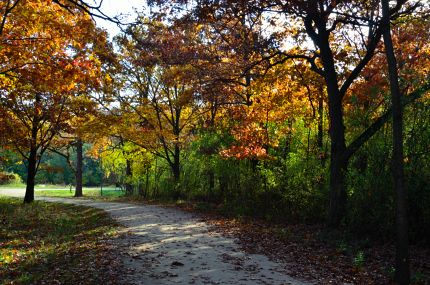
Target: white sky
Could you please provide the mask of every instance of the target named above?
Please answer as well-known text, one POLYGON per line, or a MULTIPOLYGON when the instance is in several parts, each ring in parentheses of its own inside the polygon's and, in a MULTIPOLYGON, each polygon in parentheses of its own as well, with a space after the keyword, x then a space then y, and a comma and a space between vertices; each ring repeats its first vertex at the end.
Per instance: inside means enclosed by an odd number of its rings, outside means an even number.
MULTIPOLYGON (((123 18, 125 23, 133 21, 136 15, 134 11, 136 8, 139 12, 145 10, 145 0, 103 0, 102 4, 101 9, 105 14, 112 17, 118 15, 123 14, 123 18)), ((120 29, 114 24, 108 21, 105 21, 100 19, 96 19, 97 26, 101 27, 107 30, 111 38, 120 32, 120 29)), ((96 2, 99 3, 99 1, 96 2)))

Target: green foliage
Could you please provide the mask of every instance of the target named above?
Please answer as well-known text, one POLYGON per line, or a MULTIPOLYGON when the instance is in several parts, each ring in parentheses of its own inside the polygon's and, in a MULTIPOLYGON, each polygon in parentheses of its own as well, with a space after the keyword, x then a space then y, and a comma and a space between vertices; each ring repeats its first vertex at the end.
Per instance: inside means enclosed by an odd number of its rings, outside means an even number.
POLYGON ((424 273, 420 271, 416 272, 411 276, 411 284, 427 284, 430 279, 430 277, 429 275, 424 273))
POLYGON ((152 167, 151 163, 153 160, 153 155, 144 149, 139 147, 131 143, 127 142, 107 149, 101 154, 102 168, 106 177, 113 177, 115 182, 123 185, 128 183, 136 186, 141 182, 142 178, 152 167), (131 176, 127 176, 126 170, 128 161, 130 164, 132 172, 131 176))
POLYGON ((18 174, 14 173, 0 172, 0 185, 11 184, 18 184, 22 183, 22 179, 21 178, 18 174))
POLYGON ((6 172, 18 174, 20 178, 25 178, 26 174, 26 167, 23 162, 19 154, 12 152, 12 151, 0 148, 0 170, 6 172))
POLYGON ((418 102, 405 114, 407 118, 405 132, 405 183, 408 195, 410 224, 410 231, 412 240, 424 240, 430 245, 430 152, 430 103, 418 102))
POLYGON ((390 173, 390 145, 385 143, 386 139, 383 135, 376 137, 363 149, 353 157, 348 175, 349 194, 348 215, 345 224, 351 232, 361 236, 366 236, 370 235, 374 238, 379 238, 388 237, 393 234, 394 212, 394 195, 392 183, 392 177, 390 173))
POLYGON ((364 266, 365 262, 365 255, 363 251, 358 251, 354 257, 353 262, 354 266, 358 267, 360 268, 364 266))
POLYGON ((84 157, 83 164, 83 185, 86 186, 98 186, 102 184, 103 171, 100 165, 100 161, 92 158, 84 157))
MULTIPOLYGON (((393 180, 391 170, 391 154, 392 148, 390 126, 388 125, 386 129, 373 137, 351 160, 348 176, 349 197, 348 214, 345 224, 349 230, 359 236, 370 236, 374 238, 390 240, 394 234, 395 208, 395 196, 393 190, 393 180)), ((430 132, 428 132, 430 108, 422 103, 418 103, 405 113, 405 157, 404 161, 405 181, 405 187, 408 195, 410 226, 410 237, 413 242, 422 241, 429 243, 430 230, 430 210, 428 206, 430 202, 430 173, 429 169, 430 159, 427 154, 430 141, 430 132)))
MULTIPOLYGON (((36 176, 36 183, 41 184, 74 184, 74 175, 67 162, 65 158, 57 154, 47 151, 43 157, 40 165, 39 170, 36 176)), ((71 154, 74 155, 74 153, 71 154)))
MULTIPOLYGON (((75 184, 75 179, 74 174, 67 162, 65 158, 53 152, 47 151, 42 158, 39 170, 36 176, 36 183, 39 184, 66 185, 75 184)), ((20 184, 23 180, 25 181, 27 173, 26 170, 26 166, 18 155, 10 151, 0 151, 0 159, 2 163, 1 167, 8 172, 14 173, 17 175, 14 184, 20 184)), ((86 186, 97 186, 101 184, 102 172, 99 161, 93 158, 84 155, 83 164, 83 184, 86 186)), ((90 144, 84 144, 84 152, 90 148, 90 144)), ((71 155, 72 158, 77 155, 72 150, 71 155)), ((75 163, 74 158, 71 163, 75 163)))
MULTIPOLYGON (((215 133, 205 133, 200 136, 200 139, 193 142, 190 147, 184 150, 185 156, 182 161, 182 178, 179 185, 182 198, 197 201, 197 204, 204 203, 204 207, 209 207, 208 203, 215 204, 220 211, 227 215, 246 216, 255 216, 278 222, 310 222, 323 221, 327 195, 326 178, 326 169, 319 158, 312 158, 310 153, 307 160, 302 158, 305 154, 303 150, 297 150, 289 153, 288 158, 285 159, 279 156, 271 160, 260 161, 250 159, 238 160, 231 158, 227 159, 220 156, 217 152, 231 143, 231 136, 215 133)), ((172 186, 167 171, 160 178, 159 185, 162 191, 157 194, 165 199, 175 198, 172 192, 172 186)))

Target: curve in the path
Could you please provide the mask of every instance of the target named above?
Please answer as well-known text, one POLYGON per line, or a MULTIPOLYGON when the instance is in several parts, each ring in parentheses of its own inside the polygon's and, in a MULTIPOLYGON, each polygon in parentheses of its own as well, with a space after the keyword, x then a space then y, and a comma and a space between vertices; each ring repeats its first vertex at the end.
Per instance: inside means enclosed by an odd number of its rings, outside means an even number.
MULTIPOLYGON (((233 239, 225 237, 209 229, 207 224, 200 221, 191 214, 175 209, 149 205, 139 205, 123 203, 101 202, 91 200, 47 197, 38 197, 38 199, 50 202, 70 203, 80 205, 84 205, 105 210, 116 220, 127 228, 130 233, 117 241, 120 248, 125 253, 122 257, 125 265, 129 268, 126 282, 130 284, 271 284, 306 284, 287 275, 284 268, 278 264, 271 261, 264 255, 249 254, 242 251, 233 239)), ((0 190, 0 194, 17 196, 21 196, 18 190, 0 190)))

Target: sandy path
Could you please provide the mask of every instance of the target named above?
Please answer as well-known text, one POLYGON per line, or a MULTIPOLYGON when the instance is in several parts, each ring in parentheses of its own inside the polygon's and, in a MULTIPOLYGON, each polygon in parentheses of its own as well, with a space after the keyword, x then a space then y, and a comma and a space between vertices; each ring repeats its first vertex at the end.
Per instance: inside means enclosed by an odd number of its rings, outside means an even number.
MULTIPOLYGON (((113 218, 126 227, 130 234, 116 241, 123 252, 123 259, 125 264, 129 269, 125 280, 130 284, 275 284, 307 284, 287 276, 280 265, 270 261, 266 256, 246 253, 242 251, 233 239, 224 237, 220 234, 210 230, 207 224, 200 221, 191 214, 179 210, 151 205, 138 205, 123 203, 102 202, 80 199, 37 197, 37 199, 53 202, 69 203, 94 207, 102 209, 109 213, 113 218)), ((0 195, 23 196, 23 190, 15 189, 0 190, 0 195)))

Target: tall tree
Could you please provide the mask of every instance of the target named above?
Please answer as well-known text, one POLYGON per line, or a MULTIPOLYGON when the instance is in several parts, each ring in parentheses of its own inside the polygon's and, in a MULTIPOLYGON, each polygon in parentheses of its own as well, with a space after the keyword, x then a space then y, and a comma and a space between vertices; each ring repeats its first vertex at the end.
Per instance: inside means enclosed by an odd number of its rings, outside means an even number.
POLYGON ((49 150, 61 156, 66 160, 68 165, 72 171, 75 177, 75 192, 74 197, 83 197, 83 161, 84 157, 83 150, 83 142, 80 137, 76 137, 62 136, 60 133, 53 141, 49 146, 49 150), (72 150, 74 150, 75 158, 71 157, 73 156, 72 150))
POLYGON ((124 138, 152 152, 166 161, 171 169, 172 177, 175 184, 179 183, 181 170, 181 151, 190 134, 197 112, 195 101, 197 87, 196 70, 190 63, 197 59, 195 50, 185 47, 182 43, 189 41, 192 42, 193 30, 170 29, 160 22, 153 22, 131 27, 127 33, 117 38, 121 53, 122 77, 124 92, 117 95, 117 99, 120 103, 124 119, 128 119, 131 128, 122 128, 124 138))
POLYGON ((410 273, 408 247, 408 221, 406 195, 404 183, 403 158, 403 119, 402 96, 399 83, 398 67, 393 45, 391 34, 390 13, 389 0, 382 0, 383 28, 383 35, 386 55, 388 66, 389 79, 393 110, 392 114, 393 120, 392 124, 393 132, 393 147, 392 170, 394 182, 394 187, 396 195, 396 266, 395 279, 401 285, 406 285, 410 283, 410 273))
POLYGON ((5 135, 6 144, 19 152, 27 162, 28 169, 26 195, 23 201, 28 202, 34 201, 34 191, 35 177, 42 155, 48 148, 53 138, 65 127, 77 98, 99 84, 97 77, 100 62, 97 56, 90 47, 106 40, 106 34, 96 29, 91 18, 78 10, 73 14, 57 6, 47 5, 40 1, 24 3, 15 7, 13 20, 6 23, 4 30, 4 35, 9 41, 0 51, 0 55, 8 58, 6 69, 9 71, 0 78, 0 107, 5 115, 1 120, 7 130, 5 135), (31 21, 32 27, 27 26, 31 21), (33 38, 37 34, 37 41, 33 38))

